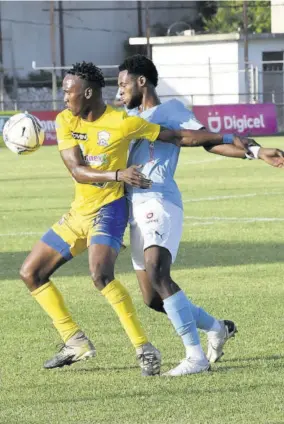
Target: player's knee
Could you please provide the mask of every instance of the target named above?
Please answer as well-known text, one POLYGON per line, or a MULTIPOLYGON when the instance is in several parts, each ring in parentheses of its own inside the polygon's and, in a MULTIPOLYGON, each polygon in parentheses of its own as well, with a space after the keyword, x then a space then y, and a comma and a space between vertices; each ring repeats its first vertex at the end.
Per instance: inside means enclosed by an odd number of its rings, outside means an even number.
POLYGON ((113 270, 108 269, 104 266, 99 265, 95 266, 93 270, 91 270, 91 276, 95 286, 97 289, 101 290, 114 279, 114 277, 113 270))
POLYGON ((41 275, 40 270, 37 269, 28 264, 23 264, 21 268, 19 273, 22 280, 26 285, 28 287, 31 289, 36 289, 34 288, 40 287, 40 285, 44 284, 45 280, 41 275))

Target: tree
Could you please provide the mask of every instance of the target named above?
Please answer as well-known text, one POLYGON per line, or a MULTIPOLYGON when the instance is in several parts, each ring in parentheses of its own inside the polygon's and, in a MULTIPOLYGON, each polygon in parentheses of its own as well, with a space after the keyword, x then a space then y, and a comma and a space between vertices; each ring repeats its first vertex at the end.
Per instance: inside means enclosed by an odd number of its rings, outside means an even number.
MULTIPOLYGON (((218 3, 218 8, 216 14, 210 18, 203 17, 204 30, 213 33, 227 33, 241 31, 243 28, 243 2, 234 0, 235 1, 222 1, 218 3)), ((271 22, 270 1, 258 1, 248 1, 248 31, 251 33, 259 33, 270 32, 271 22)))

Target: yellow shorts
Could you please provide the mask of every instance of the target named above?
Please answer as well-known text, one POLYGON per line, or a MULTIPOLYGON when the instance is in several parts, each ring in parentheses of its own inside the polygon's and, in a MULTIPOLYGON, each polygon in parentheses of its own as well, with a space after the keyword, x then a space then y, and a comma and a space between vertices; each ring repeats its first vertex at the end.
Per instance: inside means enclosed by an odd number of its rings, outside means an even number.
POLYGON ((121 247, 125 230, 128 220, 128 208, 126 198, 123 197, 104 206, 93 215, 84 216, 79 214, 72 209, 66 214, 44 234, 41 240, 48 245, 57 251, 67 260, 81 253, 93 244, 100 244, 107 245, 114 248, 118 253, 121 247))

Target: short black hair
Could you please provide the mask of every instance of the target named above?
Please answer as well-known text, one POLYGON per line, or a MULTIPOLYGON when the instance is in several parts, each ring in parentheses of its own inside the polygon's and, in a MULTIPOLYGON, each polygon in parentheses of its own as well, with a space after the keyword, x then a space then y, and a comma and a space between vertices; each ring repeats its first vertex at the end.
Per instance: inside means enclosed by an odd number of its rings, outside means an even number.
POLYGON ((72 68, 67 71, 67 74, 76 75, 87 82, 96 84, 101 88, 105 86, 105 82, 103 74, 101 69, 96 66, 91 62, 88 63, 84 61, 82 62, 76 62, 78 63, 72 65, 72 68))
POLYGON ((131 74, 134 74, 138 76, 142 75, 147 78, 148 81, 156 87, 158 83, 158 73, 156 68, 153 62, 145 56, 140 54, 136 54, 125 59, 125 60, 119 67, 119 72, 126 70, 131 74))

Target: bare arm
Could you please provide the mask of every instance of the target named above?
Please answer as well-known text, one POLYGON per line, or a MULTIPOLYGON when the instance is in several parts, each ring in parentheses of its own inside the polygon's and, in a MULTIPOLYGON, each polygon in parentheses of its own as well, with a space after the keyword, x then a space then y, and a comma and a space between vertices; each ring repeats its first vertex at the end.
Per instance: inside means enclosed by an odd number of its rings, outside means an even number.
POLYGON ((204 147, 207 152, 219 155, 234 158, 246 159, 246 150, 243 148, 236 147, 235 145, 224 144, 222 145, 209 145, 204 147))
POLYGON ((83 159, 79 146, 78 146, 60 151, 62 160, 74 179, 79 183, 84 184, 102 183, 119 181, 117 182, 124 182, 135 187, 148 188, 151 184, 151 180, 145 178, 138 170, 139 166, 132 166, 126 169, 116 171, 110 170, 105 171, 94 169, 86 165, 83 159))
POLYGON ((272 166, 281 168, 284 167, 284 152, 278 149, 269 149, 261 147, 255 140, 248 138, 229 135, 223 135, 202 130, 182 130, 174 131, 161 128, 161 130, 158 139, 167 142, 171 142, 177 145, 195 147, 200 146, 207 147, 208 151, 217 154, 230 157, 239 158, 243 158, 247 157, 260 159, 272 166), (253 149, 257 148, 257 153, 254 153, 253 149))
POLYGON ((221 134, 213 133, 202 130, 169 130, 162 127, 157 140, 168 142, 182 146, 189 147, 195 147, 211 145, 216 145, 223 144, 223 137, 221 134))
POLYGON ((252 159, 251 153, 248 148, 253 146, 259 148, 257 151, 256 156, 253 157, 256 159, 260 159, 273 167, 284 168, 284 153, 279 149, 262 147, 252 139, 234 137, 234 142, 237 146, 232 144, 213 146, 209 146, 205 147, 206 151, 224 156, 235 158, 241 158, 243 159, 248 157, 248 153, 252 159))

